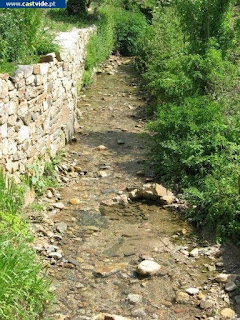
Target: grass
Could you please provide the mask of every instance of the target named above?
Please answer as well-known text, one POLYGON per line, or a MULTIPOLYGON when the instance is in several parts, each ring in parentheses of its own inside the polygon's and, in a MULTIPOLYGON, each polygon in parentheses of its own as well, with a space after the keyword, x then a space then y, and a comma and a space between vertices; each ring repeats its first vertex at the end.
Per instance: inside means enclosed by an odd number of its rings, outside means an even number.
POLYGON ((65 152, 66 151, 62 150, 58 152, 58 153, 55 157, 50 160, 52 161, 44 162, 44 159, 39 159, 32 165, 28 165, 28 170, 26 175, 22 177, 22 182, 24 183, 34 190, 38 196, 40 196, 49 188, 57 188, 58 186, 58 182, 56 178, 56 171, 55 169, 57 164, 59 164, 64 156, 65 152))
POLYGON ((68 31, 74 28, 82 28, 87 27, 96 23, 96 18, 94 14, 89 14, 85 17, 82 17, 75 15, 70 16, 65 9, 54 9, 50 10, 47 10, 45 16, 45 25, 47 25, 52 32, 63 32, 68 31))
POLYGON ((43 269, 37 258, 36 253, 29 247, 32 239, 29 232, 27 223, 22 218, 20 212, 23 194, 23 188, 19 188, 12 180, 6 178, 1 170, 0 175, 0 265, 0 319, 9 320, 30 320, 38 319, 51 298, 49 291, 49 282, 44 274, 43 269))

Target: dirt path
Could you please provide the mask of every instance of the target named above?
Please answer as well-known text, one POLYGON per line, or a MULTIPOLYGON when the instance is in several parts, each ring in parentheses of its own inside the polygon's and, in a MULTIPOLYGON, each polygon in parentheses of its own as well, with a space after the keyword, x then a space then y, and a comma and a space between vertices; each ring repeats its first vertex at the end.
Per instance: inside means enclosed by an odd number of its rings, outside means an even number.
MULTIPOLYGON (((126 188, 141 185, 152 179, 152 175, 144 166, 145 141, 143 135, 144 117, 143 108, 145 103, 139 91, 137 76, 132 65, 128 59, 121 59, 121 65, 115 74, 109 66, 108 71, 98 76, 97 80, 79 101, 80 128, 77 136, 77 142, 67 147, 67 152, 64 162, 59 167, 59 173, 64 183, 59 194, 54 191, 48 193, 42 200, 48 210, 43 214, 42 225, 35 224, 35 230, 39 231, 39 236, 36 240, 37 250, 43 255, 50 266, 49 272, 53 279, 52 289, 56 297, 56 303, 48 318, 57 319, 88 320, 101 313, 117 314, 130 319, 162 319, 166 320, 189 319, 226 319, 234 317, 232 303, 240 300, 237 289, 226 291, 224 279, 216 280, 219 273, 236 272, 235 266, 225 271, 224 256, 220 247, 211 245, 193 235, 191 228, 178 218, 177 213, 167 211, 155 204, 143 203, 136 203, 125 206, 102 206, 101 203, 126 194, 126 188), (139 277, 136 272, 137 265, 144 259, 151 259, 160 264, 161 268, 157 275, 149 277, 139 277), (70 199, 76 204, 69 204, 70 199)), ((229 276, 228 285, 238 284, 238 278, 229 276)), ((126 319, 122 318, 100 316, 96 319, 126 319)))

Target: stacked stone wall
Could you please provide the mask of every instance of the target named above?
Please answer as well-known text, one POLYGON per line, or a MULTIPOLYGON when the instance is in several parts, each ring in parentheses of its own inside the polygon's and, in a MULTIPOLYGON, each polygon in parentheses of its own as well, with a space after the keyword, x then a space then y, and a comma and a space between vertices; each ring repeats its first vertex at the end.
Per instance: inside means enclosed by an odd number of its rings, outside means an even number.
POLYGON ((76 123, 76 119, 75 110, 77 102, 77 88, 83 76, 87 45, 90 35, 95 32, 95 27, 83 29, 74 29, 70 32, 65 32, 61 33, 57 36, 56 41, 60 47, 60 54, 51 53, 41 58, 38 64, 30 65, 19 65, 13 77, 6 74, 0 74, 0 167, 2 167, 9 173, 15 175, 24 174, 29 164, 31 164, 40 157, 43 158, 50 155, 52 157, 70 140, 74 132, 74 127, 76 123))

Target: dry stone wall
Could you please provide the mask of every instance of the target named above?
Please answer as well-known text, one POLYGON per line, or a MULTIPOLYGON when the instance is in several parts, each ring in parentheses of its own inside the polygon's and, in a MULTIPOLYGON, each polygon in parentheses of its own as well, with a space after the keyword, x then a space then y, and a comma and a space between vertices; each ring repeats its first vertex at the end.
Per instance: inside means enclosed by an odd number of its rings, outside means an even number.
POLYGON ((38 64, 30 65, 20 65, 12 78, 7 74, 0 74, 0 167, 3 167, 7 172, 16 176, 25 172, 29 164, 34 163, 36 159, 40 157, 53 156, 70 140, 74 132, 74 127, 76 123, 75 111, 77 100, 77 87, 83 76, 85 57, 86 59, 86 48, 90 35, 95 32, 95 27, 81 29, 74 29, 70 32, 65 32, 61 33, 57 36, 56 41, 60 46, 60 54, 51 53, 41 58, 38 64))

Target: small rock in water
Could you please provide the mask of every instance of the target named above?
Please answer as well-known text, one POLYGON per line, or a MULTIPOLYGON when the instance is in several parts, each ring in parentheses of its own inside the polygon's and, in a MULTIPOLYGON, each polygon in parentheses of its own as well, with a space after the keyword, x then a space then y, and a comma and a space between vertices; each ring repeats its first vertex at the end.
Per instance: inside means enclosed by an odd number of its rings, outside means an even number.
POLYGON ((155 274, 160 270, 161 266, 157 263, 153 261, 148 260, 144 260, 138 265, 137 269, 137 273, 141 275, 150 275, 150 276, 155 274))
POLYGON ((186 289, 186 292, 190 295, 194 295, 199 293, 199 289, 197 288, 190 288, 186 289))
POLYGON ((211 272, 216 271, 216 267, 212 265, 207 265, 208 271, 211 272))
POLYGON ((199 255, 199 249, 198 248, 194 248, 189 254, 192 258, 193 257, 197 258, 199 255))
POLYGON ((103 145, 99 145, 96 149, 96 150, 101 151, 107 150, 108 148, 107 147, 103 145))
POLYGON ((220 314, 226 319, 231 319, 235 318, 236 314, 231 308, 223 308, 225 309, 221 310, 220 314))
POLYGON ((81 203, 80 199, 78 198, 72 198, 72 200, 71 198, 69 202, 73 205, 77 205, 81 203))
POLYGON ((125 144, 125 142, 121 139, 120 139, 116 142, 120 145, 125 144))
POLYGON ((220 273, 222 274, 218 274, 216 277, 216 281, 217 279, 218 281, 224 283, 225 281, 226 283, 229 277, 229 275, 228 274, 220 273))
POLYGON ((158 200, 162 203, 160 204, 167 205, 172 204, 176 199, 172 192, 168 190, 161 185, 154 183, 146 183, 148 184, 144 184, 141 188, 137 189, 136 196, 140 198, 152 200, 158 200))
POLYGON ((123 269, 125 269, 128 264, 128 263, 123 262, 123 263, 114 264, 112 265, 100 266, 96 268, 95 272, 100 275, 104 277, 109 276, 123 269))
POLYGON ((189 252, 185 249, 181 249, 180 252, 186 256, 189 256, 189 252))
POLYGON ((145 319, 146 319, 146 315, 147 316, 145 311, 144 308, 140 308, 138 309, 134 309, 132 312, 132 316, 142 319, 140 318, 145 319))
POLYGON ((67 229, 67 224, 63 222, 60 222, 56 224, 56 230, 60 233, 64 233, 67 229))
POLYGON ((233 290, 237 289, 237 285, 233 282, 228 282, 227 284, 226 282, 225 289, 227 292, 235 291, 233 290))
POLYGON ((206 300, 202 300, 200 304, 200 308, 203 309, 207 310, 206 309, 214 308, 215 306, 215 302, 213 300, 207 299, 206 300))
POLYGON ((61 259, 62 258, 62 254, 58 252, 50 252, 48 256, 55 259, 61 259))
POLYGON ((189 301, 189 295, 187 293, 183 292, 178 292, 176 295, 175 299, 177 303, 185 303, 189 301))
POLYGON ((55 208, 56 208, 61 210, 65 207, 63 203, 62 202, 58 202, 53 205, 55 208))
POLYGON ((103 178, 108 176, 108 173, 105 171, 99 171, 98 174, 98 176, 103 178))
POLYGON ((127 296, 127 300, 132 304, 138 304, 142 302, 142 296, 141 296, 137 294, 130 294, 127 296))
POLYGON ((135 189, 129 192, 129 198, 132 200, 137 200, 139 197, 137 193, 137 189, 135 189))

